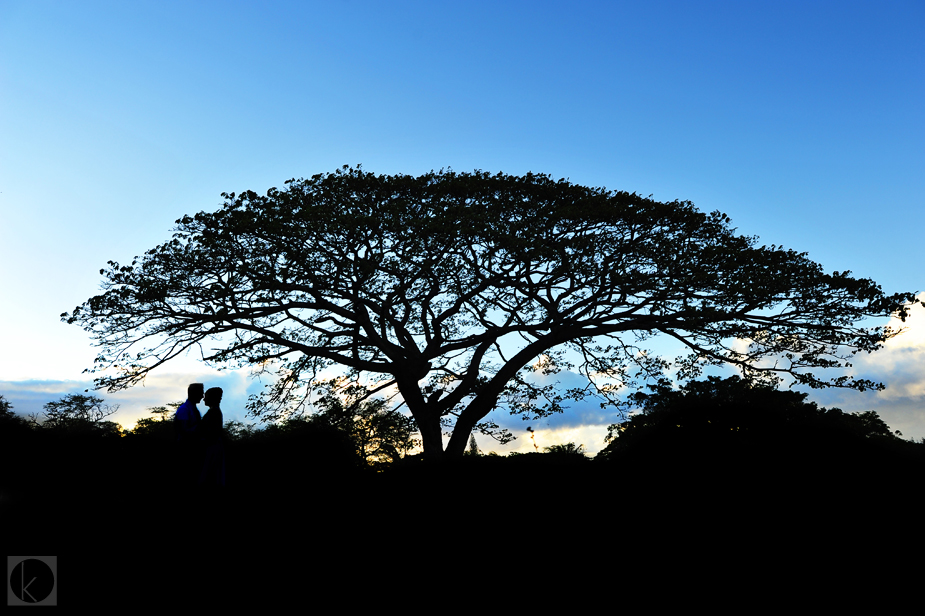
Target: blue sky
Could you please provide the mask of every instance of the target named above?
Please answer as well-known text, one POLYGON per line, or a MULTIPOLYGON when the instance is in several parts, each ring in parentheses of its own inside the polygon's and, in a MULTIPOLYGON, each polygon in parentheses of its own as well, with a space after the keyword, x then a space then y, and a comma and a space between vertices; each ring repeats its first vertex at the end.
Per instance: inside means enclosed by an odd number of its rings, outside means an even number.
MULTIPOLYGON (((359 2, 0 2, 0 392, 24 413, 89 385, 82 373, 96 355, 85 332, 57 318, 99 291, 99 270, 109 260, 124 262, 167 239, 177 217, 220 206, 220 192, 263 191, 286 181, 356 163, 375 173, 421 173, 446 166, 463 171, 544 172, 582 184, 633 191, 662 200, 692 200, 701 210, 723 210, 742 233, 805 252, 828 270, 847 270, 875 280, 887 291, 925 291, 920 257, 925 187, 925 6, 920 2, 359 2)), ((858 369, 887 382, 884 393, 813 392, 812 399, 848 410, 876 410, 907 437, 925 438, 925 335, 910 338, 858 363, 858 369)), ((243 419, 243 398, 252 386, 242 375, 215 376, 193 361, 170 367, 139 389, 103 398, 122 405, 119 419, 128 426, 150 406, 180 399, 192 376, 227 386, 226 415, 243 419)), ((584 406, 543 426, 537 439, 583 442, 590 451, 598 450, 608 417, 584 406)))

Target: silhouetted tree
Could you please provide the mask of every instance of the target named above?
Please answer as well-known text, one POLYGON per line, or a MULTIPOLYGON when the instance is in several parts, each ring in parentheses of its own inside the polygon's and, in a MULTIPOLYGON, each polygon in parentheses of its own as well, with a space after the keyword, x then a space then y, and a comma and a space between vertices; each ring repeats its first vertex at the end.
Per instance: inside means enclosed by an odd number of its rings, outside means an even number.
POLYGON ((152 438, 164 442, 173 442, 177 439, 175 427, 172 420, 177 408, 183 403, 181 402, 175 402, 162 406, 151 407, 147 410, 154 416, 141 418, 137 421, 135 427, 128 433, 132 436, 147 438, 152 438))
POLYGON ((661 375, 668 362, 644 352, 646 339, 662 333, 685 345, 691 354, 674 362, 682 378, 694 378, 704 365, 730 363, 749 373, 782 372, 809 386, 878 387, 877 383, 841 376, 823 381, 814 369, 843 367, 854 352, 875 350, 896 332, 859 326, 869 317, 906 316, 913 294, 885 295, 873 281, 838 272, 826 274, 802 253, 756 244, 755 238, 736 236, 725 214, 702 214, 689 202, 662 203, 634 194, 580 186, 544 175, 433 172, 418 176, 380 176, 346 167, 336 172, 287 182, 287 189, 226 194, 223 208, 181 218, 173 238, 125 266, 111 261, 103 271, 105 292, 61 317, 88 330, 102 349, 94 367, 97 387, 115 391, 138 383, 153 369, 209 339, 220 347, 204 359, 277 369, 278 379, 249 405, 252 413, 275 419, 311 405, 311 389, 322 369, 338 364, 352 380, 368 379, 371 395, 393 385, 420 428, 425 456, 461 456, 474 429, 505 441, 512 438, 486 418, 498 406, 531 419, 562 411, 564 401, 595 393, 618 405, 617 388, 661 375), (570 366, 569 351, 591 384, 563 392, 553 382, 528 379, 531 371, 548 375, 570 366), (444 451, 443 429, 453 431, 444 451))
POLYGON ((253 424, 245 424, 242 422, 234 420, 226 420, 224 426, 226 439, 231 442, 247 438, 256 432, 258 428, 253 424))
POLYGON ((0 422, 16 422, 22 418, 18 416, 12 411, 13 407, 11 403, 5 399, 1 393, 0 395, 0 422))
POLYGON ((469 444, 467 449, 465 455, 476 457, 482 455, 475 438, 475 435, 470 435, 469 444))
POLYGON ((110 416, 118 411, 119 406, 105 404, 102 398, 80 394, 67 394, 58 401, 46 403, 43 407, 44 419, 41 424, 42 428, 67 433, 92 433, 102 435, 121 435, 121 426, 115 422, 105 421, 106 417, 110 416))
MULTIPOLYGON (((651 387, 652 393, 637 392, 629 397, 642 409, 627 421, 609 426, 606 447, 597 455, 599 459, 613 459, 622 452, 643 452, 655 457, 670 456, 674 459, 682 457, 725 456, 734 448, 742 454, 781 457, 797 453, 822 457, 832 452, 832 448, 856 449, 869 439, 900 441, 875 411, 860 413, 846 413, 837 408, 827 409, 806 401, 807 394, 776 388, 774 384, 749 382, 736 376, 723 379, 716 377, 690 382, 677 389, 664 382, 651 387)), ((735 465, 735 459, 728 459, 729 465, 735 465)))
POLYGON ((398 461, 419 443, 413 436, 417 431, 413 418, 389 407, 388 402, 380 398, 368 399, 354 395, 345 401, 334 392, 330 392, 316 403, 320 411, 310 419, 333 426, 346 433, 355 444, 359 455, 371 465, 378 466, 398 461))
POLYGON ((4 437, 3 440, 12 439, 16 438, 31 427, 29 421, 25 418, 20 416, 13 411, 13 405, 0 394, 0 433, 0 437, 4 437))
POLYGON ((587 457, 583 450, 583 445, 576 445, 573 441, 565 444, 561 444, 544 447, 544 451, 549 454, 587 457))

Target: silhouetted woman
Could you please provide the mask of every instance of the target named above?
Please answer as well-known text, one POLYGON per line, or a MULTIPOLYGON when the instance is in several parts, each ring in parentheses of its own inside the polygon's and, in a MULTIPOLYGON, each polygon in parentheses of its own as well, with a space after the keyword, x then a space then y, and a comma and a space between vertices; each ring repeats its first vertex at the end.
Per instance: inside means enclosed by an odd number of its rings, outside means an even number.
POLYGON ((217 487, 225 485, 225 462, 223 417, 220 407, 223 392, 222 388, 211 388, 205 392, 204 401, 208 410, 197 427, 204 449, 204 460, 199 482, 203 487, 217 487))

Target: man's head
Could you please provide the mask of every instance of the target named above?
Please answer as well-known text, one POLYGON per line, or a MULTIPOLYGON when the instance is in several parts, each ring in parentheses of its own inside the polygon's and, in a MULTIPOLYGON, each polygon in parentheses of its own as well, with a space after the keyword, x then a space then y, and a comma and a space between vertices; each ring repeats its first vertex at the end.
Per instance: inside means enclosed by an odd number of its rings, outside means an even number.
POLYGON ((209 407, 217 406, 221 402, 223 391, 221 388, 216 387, 212 388, 205 392, 205 404, 209 407))
POLYGON ((188 399, 195 404, 197 404, 203 399, 204 393, 204 385, 201 383, 193 383, 188 386, 188 399))

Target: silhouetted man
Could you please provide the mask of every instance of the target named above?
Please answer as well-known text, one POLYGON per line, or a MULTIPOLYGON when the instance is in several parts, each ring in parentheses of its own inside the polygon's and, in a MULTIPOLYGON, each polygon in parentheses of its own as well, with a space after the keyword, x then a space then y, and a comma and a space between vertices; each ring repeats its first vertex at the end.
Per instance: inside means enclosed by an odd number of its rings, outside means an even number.
POLYGON ((188 386, 188 397, 186 401, 178 407, 174 417, 178 440, 178 442, 182 442, 191 438, 194 434, 197 426, 201 420, 201 414, 196 405, 201 402, 204 396, 204 385, 201 383, 193 383, 188 386))
POLYGON ((199 410, 196 405, 204 398, 204 386, 201 382, 188 385, 188 399, 177 409, 174 419, 174 423, 177 435, 179 471, 182 484, 189 486, 194 485, 199 469, 202 448, 197 430, 202 418, 199 410))

